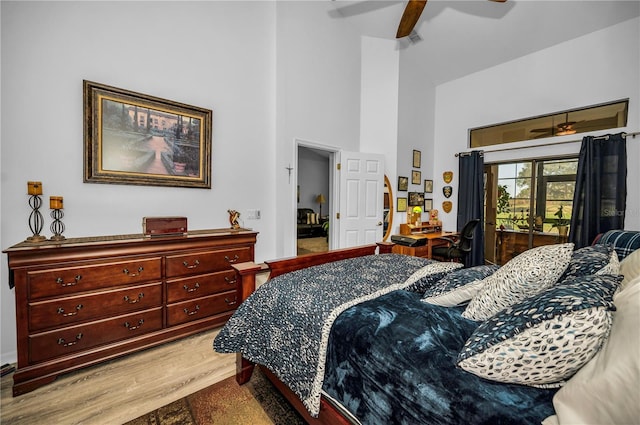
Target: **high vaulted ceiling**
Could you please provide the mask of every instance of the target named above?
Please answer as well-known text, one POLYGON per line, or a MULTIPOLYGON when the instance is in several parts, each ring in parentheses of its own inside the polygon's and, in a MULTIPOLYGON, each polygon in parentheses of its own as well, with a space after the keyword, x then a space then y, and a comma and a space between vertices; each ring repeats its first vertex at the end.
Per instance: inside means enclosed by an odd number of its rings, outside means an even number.
MULTIPOLYGON (((596 0, 567 0, 561 1, 523 0, 509 0, 504 3, 481 0, 429 0, 415 28, 421 40, 413 43, 407 38, 399 40, 397 45, 408 60, 424 69, 425 77, 438 84, 523 56, 612 25, 640 16, 640 1, 596 0)), ((390 39, 394 39, 406 2, 374 0, 350 1, 334 0, 329 14, 332 18, 348 20, 362 35, 390 39)), ((630 42, 636 49, 640 49, 640 40, 630 42)), ((629 43, 628 39, 619 42, 629 43)), ((589 58, 584 58, 586 64, 589 58)))

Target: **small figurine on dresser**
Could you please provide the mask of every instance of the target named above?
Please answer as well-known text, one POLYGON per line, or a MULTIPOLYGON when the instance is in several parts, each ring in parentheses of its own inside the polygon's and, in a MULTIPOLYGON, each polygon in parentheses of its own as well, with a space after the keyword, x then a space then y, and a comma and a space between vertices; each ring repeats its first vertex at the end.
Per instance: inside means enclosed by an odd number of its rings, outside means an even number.
POLYGON ((229 216, 229 221, 232 229, 238 229, 240 228, 239 221, 240 214, 238 211, 234 210, 228 210, 229 216))

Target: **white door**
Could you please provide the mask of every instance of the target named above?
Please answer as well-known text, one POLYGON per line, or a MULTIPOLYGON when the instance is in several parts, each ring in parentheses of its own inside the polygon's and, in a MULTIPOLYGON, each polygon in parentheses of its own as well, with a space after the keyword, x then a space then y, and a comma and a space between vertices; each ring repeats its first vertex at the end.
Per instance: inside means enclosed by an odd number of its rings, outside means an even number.
POLYGON ((384 182, 384 156, 379 154, 372 154, 341 151, 340 156, 339 183, 339 203, 337 223, 339 228, 339 239, 338 248, 344 248, 369 244, 381 241, 383 234, 383 204, 384 182))

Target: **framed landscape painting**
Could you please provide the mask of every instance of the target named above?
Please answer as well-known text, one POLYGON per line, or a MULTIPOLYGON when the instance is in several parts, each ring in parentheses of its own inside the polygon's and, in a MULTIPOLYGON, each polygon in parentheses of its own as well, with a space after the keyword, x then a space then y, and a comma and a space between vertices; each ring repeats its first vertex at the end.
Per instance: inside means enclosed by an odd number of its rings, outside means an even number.
POLYGON ((85 80, 83 89, 84 103, 84 182, 186 187, 197 188, 211 188, 211 152, 212 114, 211 110, 129 91, 85 80))

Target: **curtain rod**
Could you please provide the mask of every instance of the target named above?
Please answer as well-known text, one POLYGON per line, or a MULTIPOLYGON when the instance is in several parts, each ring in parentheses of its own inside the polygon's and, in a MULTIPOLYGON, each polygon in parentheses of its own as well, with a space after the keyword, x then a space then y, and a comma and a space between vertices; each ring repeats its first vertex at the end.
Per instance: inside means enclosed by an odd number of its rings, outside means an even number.
MULTIPOLYGON (((533 145, 514 147, 489 150, 485 152, 489 153, 507 151, 529 148, 544 147, 552 145, 550 144, 539 144, 537 145, 533 145)), ((640 131, 628 133, 624 132, 622 134, 623 139, 630 136, 634 138, 638 135, 640 135, 640 131)), ((554 143, 553 145, 556 145, 572 143, 581 142, 581 140, 570 140, 566 141, 562 141, 554 143)), ((608 140, 611 135, 606 135, 602 136, 597 136, 593 138, 596 140, 602 140, 600 139, 608 140)), ((461 152, 455 154, 455 157, 470 155, 470 152, 461 152)), ((479 152, 484 152, 483 150, 479 152)))

